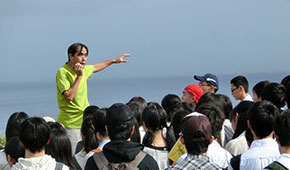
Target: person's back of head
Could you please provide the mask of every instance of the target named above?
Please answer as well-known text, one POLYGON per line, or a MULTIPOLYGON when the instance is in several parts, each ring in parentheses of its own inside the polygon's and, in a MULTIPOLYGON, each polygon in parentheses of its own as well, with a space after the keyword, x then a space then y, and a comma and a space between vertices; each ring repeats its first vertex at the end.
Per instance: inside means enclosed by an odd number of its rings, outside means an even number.
POLYGON ((254 103, 255 102, 250 101, 242 101, 233 109, 230 115, 230 120, 232 123, 232 127, 235 124, 236 127, 233 128, 235 132, 233 136, 233 139, 237 138, 238 136, 246 130, 247 130, 248 126, 247 125, 248 115, 247 113, 249 109, 254 103))
POLYGON ((133 132, 132 130, 135 122, 135 119, 134 114, 130 108, 130 107, 124 104, 120 103, 117 103, 108 108, 106 118, 108 133, 111 140, 128 140, 131 136, 133 132))
POLYGON ((136 120, 137 121, 139 126, 142 126, 143 122, 142 117, 142 113, 144 109, 145 108, 142 108, 141 104, 136 102, 131 102, 127 104, 131 109, 134 113, 136 120))
POLYGON ((240 76, 235 77, 229 82, 237 88, 239 88, 241 85, 244 89, 245 93, 248 93, 248 89, 249 85, 248 81, 245 76, 240 75, 240 76))
POLYGON ((224 120, 225 120, 225 116, 223 112, 222 112, 220 108, 211 103, 206 103, 199 106, 196 111, 207 116, 211 124, 212 130, 212 134, 215 138, 219 138, 220 137, 220 133, 222 129, 224 120))
POLYGON ((93 120, 94 132, 95 134, 99 133, 99 135, 104 136, 102 137, 107 136, 108 136, 108 134, 106 130, 106 109, 99 109, 98 112, 97 111, 95 115, 94 113, 93 120))
POLYGON ((142 114, 142 118, 146 127, 146 129, 148 129, 143 139, 143 141, 142 143, 146 146, 150 146, 152 143, 154 139, 154 132, 158 130, 163 130, 163 128, 166 128, 166 136, 164 136, 164 137, 166 141, 168 150, 170 150, 172 146, 173 146, 175 142, 175 138, 173 132, 169 128, 167 125, 167 115, 165 111, 159 104, 154 102, 150 102, 144 110, 142 114))
POLYGON ((88 106, 84 111, 83 116, 83 120, 84 120, 88 117, 93 117, 93 116, 99 109, 99 107, 94 105, 90 105, 92 106, 88 106))
POLYGON ((281 84, 285 86, 286 88, 290 83, 290 75, 285 76, 281 81, 281 84))
POLYGON ((290 147, 290 115, 290 111, 289 109, 287 110, 282 112, 281 115, 278 116, 275 123, 274 131, 277 137, 278 137, 278 141, 280 145, 280 146, 285 147, 290 147))
POLYGON ((37 117, 31 117, 29 118, 28 118, 21 124, 20 139, 26 149, 33 153, 41 152, 43 150, 45 145, 47 145, 48 142, 50 137, 50 128, 43 118, 37 117))
POLYGON ((253 90, 253 99, 255 102, 263 100, 262 99, 262 92, 265 87, 270 83, 268 80, 264 80, 266 81, 261 81, 259 82, 254 86, 252 92, 253 90))
POLYGON ((25 155, 25 149, 18 136, 13 136, 15 137, 10 138, 10 140, 6 142, 5 148, 4 150, 7 158, 8 164, 9 162, 10 167, 18 161, 18 158, 26 156, 25 155))
POLYGON ((231 100, 227 95, 221 94, 217 94, 216 97, 217 95, 217 100, 215 101, 222 103, 220 104, 222 111, 223 111, 225 115, 225 119, 229 119, 229 116, 232 110, 233 110, 233 106, 231 100))
POLYGON ((185 117, 184 118, 181 125, 181 132, 180 134, 181 138, 181 142, 185 144, 188 154, 190 154, 197 155, 206 153, 208 149, 209 144, 213 141, 212 135, 212 131, 211 126, 209 119, 204 115, 196 112, 190 114, 185 117))
POLYGON ((260 101, 262 102, 257 102, 253 104, 248 111, 248 117, 250 125, 250 129, 252 129, 252 130, 259 139, 262 139, 268 136, 272 133, 274 128, 275 122, 276 117, 280 114, 280 112, 278 108, 270 102, 268 101, 260 101))
POLYGON ((93 124, 93 116, 92 116, 85 118, 82 124, 81 129, 81 134, 83 135, 83 139, 84 149, 86 153, 87 153, 92 150, 96 148, 97 148, 98 144, 93 124))
POLYGON ((10 138, 15 136, 19 136, 21 128, 21 124, 29 117, 25 112, 17 112, 13 113, 9 118, 6 126, 5 137, 6 135, 6 139, 8 142, 10 138))
POLYGON ((285 93, 285 102, 289 110, 290 104, 290 82, 286 88, 285 93))
POLYGON ((190 113, 194 112, 196 107, 196 104, 192 103, 184 102, 182 102, 183 110, 184 110, 190 113))
POLYGON ((185 110, 181 110, 183 111, 179 111, 174 114, 171 121, 171 125, 170 125, 173 129, 174 134, 176 139, 180 138, 179 137, 180 129, 183 118, 187 115, 193 112, 194 111, 190 112, 189 112, 185 110))
POLYGON ((60 123, 56 122, 49 122, 47 123, 51 130, 50 140, 48 144, 45 146, 45 150, 46 154, 50 155, 58 162, 59 162, 63 163, 69 167, 73 168, 72 157, 71 143, 65 129, 60 123))
POLYGON ((180 98, 178 96, 174 94, 169 94, 165 96, 162 100, 161 104, 165 111, 166 111, 167 115, 167 122, 170 122, 172 117, 174 113, 183 109, 182 102, 180 98))
POLYGON ((274 83, 270 83, 263 89, 262 94, 262 100, 266 100, 271 102, 277 107, 280 109, 285 106, 285 94, 286 88, 281 84, 273 82, 274 83))

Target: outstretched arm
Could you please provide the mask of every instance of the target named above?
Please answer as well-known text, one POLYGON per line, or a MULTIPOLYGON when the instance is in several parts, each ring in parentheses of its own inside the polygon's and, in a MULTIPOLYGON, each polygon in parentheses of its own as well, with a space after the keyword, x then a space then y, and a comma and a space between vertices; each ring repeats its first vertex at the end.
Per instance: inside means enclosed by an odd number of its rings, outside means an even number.
POLYGON ((108 60, 103 62, 94 64, 94 72, 97 72, 102 70, 106 68, 112 64, 117 63, 127 63, 127 61, 123 59, 126 57, 130 56, 130 54, 124 54, 119 57, 115 59, 108 60))

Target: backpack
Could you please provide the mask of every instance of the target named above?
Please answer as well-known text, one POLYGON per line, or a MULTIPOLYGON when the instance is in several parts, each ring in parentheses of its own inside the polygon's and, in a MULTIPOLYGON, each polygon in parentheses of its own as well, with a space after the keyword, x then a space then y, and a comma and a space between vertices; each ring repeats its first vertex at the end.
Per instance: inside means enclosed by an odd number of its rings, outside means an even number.
POLYGON ((144 158, 146 155, 146 153, 142 151, 140 151, 137 155, 133 161, 129 162, 113 163, 109 162, 103 153, 103 152, 94 153, 93 158, 99 170, 138 170, 139 168, 137 167, 144 158))
POLYGON ((289 170, 287 168, 280 163, 276 161, 275 161, 266 167, 265 168, 265 169, 276 170, 289 170))

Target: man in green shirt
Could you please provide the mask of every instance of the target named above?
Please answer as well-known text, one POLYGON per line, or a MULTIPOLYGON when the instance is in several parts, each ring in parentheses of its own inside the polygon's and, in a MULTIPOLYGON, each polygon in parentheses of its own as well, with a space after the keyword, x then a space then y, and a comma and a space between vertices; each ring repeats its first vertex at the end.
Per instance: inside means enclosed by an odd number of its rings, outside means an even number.
POLYGON ((101 71, 112 64, 117 63, 126 63, 125 57, 129 56, 129 54, 124 54, 117 58, 94 64, 95 65, 86 65, 88 53, 88 48, 84 44, 78 43, 73 43, 68 49, 68 62, 63 65, 57 72, 56 78, 57 90, 57 97, 58 105, 60 110, 58 118, 58 122, 62 123, 65 127, 70 138, 72 145, 73 152, 74 152, 76 144, 81 139, 80 134, 80 130, 83 118, 83 112, 85 108, 89 105, 87 94, 87 79, 95 72, 101 71))

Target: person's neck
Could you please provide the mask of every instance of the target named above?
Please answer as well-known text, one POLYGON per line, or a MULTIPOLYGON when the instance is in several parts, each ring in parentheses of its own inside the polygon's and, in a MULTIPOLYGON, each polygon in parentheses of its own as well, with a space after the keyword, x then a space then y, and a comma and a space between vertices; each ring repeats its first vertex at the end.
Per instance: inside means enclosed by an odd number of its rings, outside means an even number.
POLYGON ((268 139, 270 138, 273 139, 273 133, 272 131, 269 135, 263 138, 259 138, 255 133, 251 133, 253 134, 253 139, 255 140, 268 139))
POLYGON ((286 154, 290 154, 290 146, 282 146, 280 145, 279 149, 281 154, 285 153, 286 154))
POLYGON ((27 158, 40 157, 45 155, 45 150, 43 147, 42 150, 39 152, 32 153, 29 149, 25 149, 25 158, 27 158))
POLYGON ((250 95, 248 93, 244 92, 242 92, 242 96, 240 100, 243 101, 246 97, 246 96, 250 95))
POLYGON ((100 143, 104 141, 105 140, 109 140, 109 136, 101 136, 99 142, 100 143))
POLYGON ((166 147, 166 142, 162 134, 162 130, 157 130, 153 132, 154 138, 152 144, 152 146, 159 147, 166 147))

